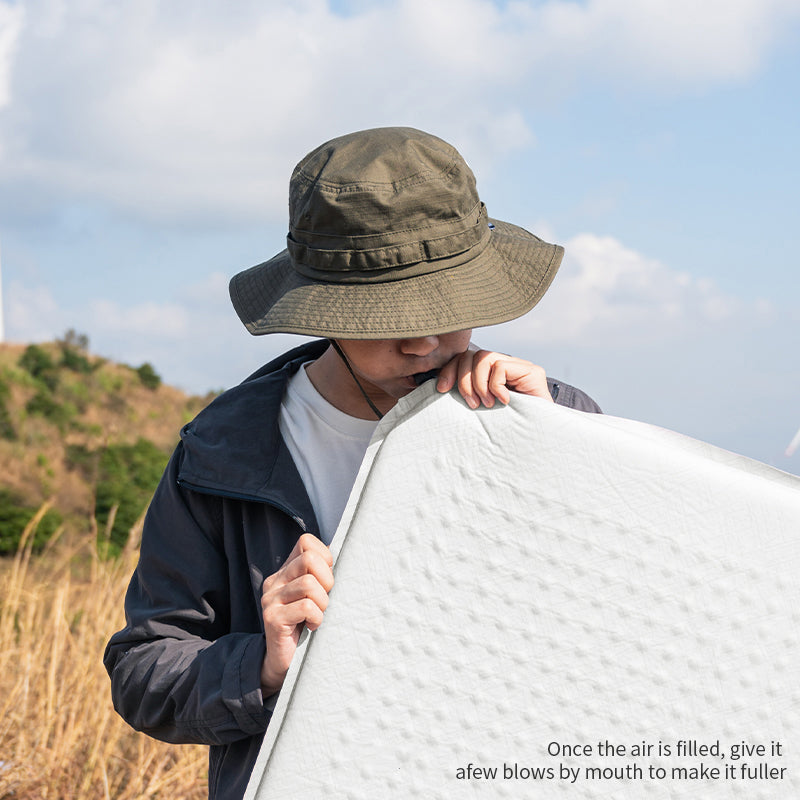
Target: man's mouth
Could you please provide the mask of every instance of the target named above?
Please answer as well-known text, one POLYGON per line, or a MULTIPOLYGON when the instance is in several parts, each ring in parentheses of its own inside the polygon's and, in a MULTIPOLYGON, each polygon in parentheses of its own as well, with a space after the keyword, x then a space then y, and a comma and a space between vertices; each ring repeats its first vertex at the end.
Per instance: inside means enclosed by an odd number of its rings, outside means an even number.
POLYGON ((423 383, 430 379, 435 379, 438 375, 439 371, 438 367, 424 372, 415 373, 411 376, 416 386, 420 386, 423 383))

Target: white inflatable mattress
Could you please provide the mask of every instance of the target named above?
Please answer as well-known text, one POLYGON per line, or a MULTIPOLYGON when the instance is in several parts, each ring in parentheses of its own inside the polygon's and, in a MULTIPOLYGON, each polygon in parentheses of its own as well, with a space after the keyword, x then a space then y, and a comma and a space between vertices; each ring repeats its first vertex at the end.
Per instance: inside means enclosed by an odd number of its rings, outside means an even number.
POLYGON ((322 628, 303 637, 277 705, 245 797, 262 800, 420 798, 736 798, 780 800, 800 797, 800 479, 697 441, 632 421, 586 414, 515 394, 509 406, 470 411, 457 395, 437 395, 431 381, 401 401, 377 428, 333 544, 336 583, 322 628))

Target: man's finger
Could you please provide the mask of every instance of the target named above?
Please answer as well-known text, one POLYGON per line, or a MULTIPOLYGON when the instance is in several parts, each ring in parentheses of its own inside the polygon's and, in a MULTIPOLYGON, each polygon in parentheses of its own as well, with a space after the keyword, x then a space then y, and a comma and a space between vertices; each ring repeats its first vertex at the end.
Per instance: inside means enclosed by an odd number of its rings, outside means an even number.
POLYGON ((504 404, 508 404, 510 400, 510 393, 507 387, 509 380, 508 368, 509 368, 508 362, 504 360, 497 360, 492 364, 490 373, 487 379, 488 388, 492 395, 498 399, 504 404))
POLYGON ((474 355, 472 370, 472 383, 474 391, 478 394, 480 399, 486 407, 490 408, 494 405, 496 393, 493 392, 490 382, 494 370, 494 366, 501 357, 497 354, 486 351, 480 351, 474 355))
POLYGON ((477 408, 480 404, 481 398, 475 391, 473 385, 473 376, 472 372, 473 364, 473 353, 466 351, 460 355, 458 362, 458 372, 457 383, 459 392, 471 408, 477 408))
POLYGON ((313 576, 321 584, 325 591, 330 591, 334 583, 333 573, 330 565, 317 550, 308 550, 301 553, 291 560, 287 560, 278 572, 274 573, 266 578, 261 591, 266 592, 277 590, 306 574, 313 576))
POLYGON ((271 598, 276 602, 287 605, 302 599, 310 599, 323 611, 327 608, 329 601, 328 593, 322 584, 312 574, 305 574, 282 587, 271 598))
POLYGON ((437 380, 436 389, 441 393, 449 392, 455 384, 457 377, 458 363, 459 357, 455 356, 448 361, 440 370, 437 380))
POLYGON ((309 533, 304 533, 299 537, 292 550, 287 558, 286 563, 292 560, 302 553, 310 551, 319 553, 328 564, 332 566, 333 560, 329 548, 317 537, 309 533))
POLYGON ((267 649, 269 654, 269 644, 271 639, 294 634, 296 626, 304 623, 312 629, 316 629, 323 621, 323 611, 315 601, 307 597, 303 597, 287 604, 279 603, 269 604, 263 611, 263 616, 268 645, 267 649))

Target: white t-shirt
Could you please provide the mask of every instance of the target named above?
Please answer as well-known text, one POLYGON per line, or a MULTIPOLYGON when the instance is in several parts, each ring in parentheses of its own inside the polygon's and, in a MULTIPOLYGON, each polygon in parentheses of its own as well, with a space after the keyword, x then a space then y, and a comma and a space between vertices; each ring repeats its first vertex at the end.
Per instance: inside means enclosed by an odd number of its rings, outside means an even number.
POLYGON ((353 417, 339 410, 322 397, 312 384, 303 365, 289 381, 280 409, 279 427, 308 493, 320 528, 319 534, 325 544, 329 545, 334 535, 368 445, 378 421, 353 417))

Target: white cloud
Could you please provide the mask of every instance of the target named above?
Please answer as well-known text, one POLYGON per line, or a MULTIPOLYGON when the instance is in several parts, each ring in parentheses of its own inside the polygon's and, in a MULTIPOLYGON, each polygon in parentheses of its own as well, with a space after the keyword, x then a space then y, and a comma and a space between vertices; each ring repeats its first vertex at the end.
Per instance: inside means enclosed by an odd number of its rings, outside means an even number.
POLYGON ((213 272, 196 283, 185 287, 182 295, 187 298, 194 307, 201 303, 205 310, 208 306, 223 307, 227 311, 229 307, 228 296, 228 286, 229 278, 224 272, 213 272))
POLYGON ((525 113, 580 78, 626 84, 650 81, 680 87, 739 77, 753 72, 800 9, 796 0, 736 0, 699 3, 682 0, 610 0, 491 3, 486 0, 397 0, 360 8, 346 17, 335 14, 324 0, 237 3, 235 15, 226 5, 175 1, 124 2, 39 0, 28 3, 23 25, 22 7, 0 1, 0 101, 8 99, 0 159, 5 184, 18 199, 35 192, 50 204, 65 196, 101 201, 149 219, 167 220, 284 218, 290 166, 321 140, 356 128, 387 124, 409 124, 434 130, 455 143, 484 177, 496 157, 528 146, 535 140, 525 113))
POLYGON ((27 342, 52 340, 55 334, 65 331, 69 326, 51 291, 44 286, 27 286, 17 281, 12 281, 7 287, 3 287, 4 295, 6 339, 13 342, 27 342))
POLYGON ((10 90, 11 70, 13 59, 23 22, 23 10, 22 6, 0 3, 0 110, 10 101, 10 90))
POLYGON ((550 2, 539 5, 521 3, 513 4, 524 20, 537 21, 542 56, 556 60, 567 66, 579 66, 626 83, 644 83, 653 81, 670 86, 689 85, 746 76, 758 68, 767 51, 785 33, 785 26, 800 14, 797 0, 710 0, 700 3, 689 0, 591 0, 585 3, 550 2), (558 51, 566 53, 565 57, 558 57, 558 51))
MULTIPOLYGON (((77 310, 59 302, 50 289, 41 285, 28 285, 13 280, 6 290, 4 302, 6 309, 6 333, 8 341, 52 341, 70 327, 89 334, 91 347, 98 352, 128 352, 133 348, 141 348, 142 343, 159 343, 161 347, 171 346, 186 339, 190 328, 190 309, 173 302, 150 302, 126 307, 119 303, 103 299, 93 299, 77 310)), ((203 309, 198 307, 198 316, 202 319, 203 309)))
POLYGON ((513 341, 563 345, 641 345, 654 342, 681 341, 699 331, 745 318, 751 322, 768 319, 773 309, 764 299, 745 301, 725 293, 711 280, 694 278, 635 251, 613 238, 584 233, 565 243, 566 254, 561 269, 548 293, 530 314, 505 326, 502 334, 513 341))
POLYGON ((185 337, 189 326, 189 315, 186 308, 175 303, 149 302, 125 308, 118 303, 107 300, 95 300, 90 302, 88 318, 83 322, 102 335, 126 336, 162 340, 166 346, 170 341, 179 340, 185 337))

